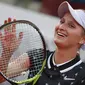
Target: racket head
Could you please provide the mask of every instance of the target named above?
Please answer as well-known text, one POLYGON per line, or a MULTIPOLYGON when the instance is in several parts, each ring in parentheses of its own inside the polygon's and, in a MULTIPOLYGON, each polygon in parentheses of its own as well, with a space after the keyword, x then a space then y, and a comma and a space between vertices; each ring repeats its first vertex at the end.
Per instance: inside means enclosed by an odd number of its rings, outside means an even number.
MULTIPOLYGON (((15 20, 17 21, 13 21, 3 25, 0 28, 0 32, 2 32, 2 35, 0 36, 5 36, 8 41, 9 43, 7 44, 9 44, 13 43, 17 40, 12 40, 12 38, 15 39, 16 36, 18 42, 18 40, 20 40, 19 44, 16 48, 15 45, 9 46, 10 50, 10 51, 7 51, 6 55, 4 54, 5 55, 4 59, 5 60, 1 62, 3 63, 0 63, 1 64, 0 67, 1 68, 3 69, 0 73, 5 79, 11 83, 19 84, 26 83, 33 81, 42 71, 44 67, 46 60, 45 61, 46 57, 46 47, 44 38, 38 27, 33 23, 29 21, 23 20, 15 20), (27 68, 24 70, 21 68, 18 67, 20 66, 19 63, 22 60, 25 62, 24 58, 21 57, 26 57, 28 56, 30 60, 30 68, 25 67, 27 68), (13 61, 14 63, 14 64, 18 63, 18 65, 15 65, 15 66, 16 68, 14 68, 12 66, 11 70, 8 69, 10 65, 10 63, 12 63, 13 61), (12 50, 14 49, 15 46, 15 50, 12 53, 10 57, 9 62, 6 57, 6 56, 10 54, 9 52, 12 50), (17 67, 18 70, 18 68, 22 70, 18 73, 11 73, 13 68, 13 71, 14 69, 15 71, 17 67), (15 60, 19 57, 23 58, 20 61, 20 58, 18 61, 14 62, 14 60, 15 60), (2 67, 3 64, 5 67, 5 72, 2 67), (18 34, 23 33, 23 37, 20 35, 18 34), (9 36, 12 36, 15 34, 14 38, 12 37, 9 36), (7 65, 4 65, 5 64, 4 62, 6 62, 7 65), (18 38, 21 36, 23 38, 18 38), (17 80, 16 77, 19 77, 17 80), (9 42, 11 40, 12 42, 9 42), (8 36, 10 37, 6 37, 7 36, 8 36), (10 74, 7 74, 8 73, 10 74)), ((0 39, 1 40, 0 43, 0 56, 2 56, 3 51, 3 47, 6 47, 4 46, 6 45, 3 46, 3 39, 0 39)), ((26 64, 25 66, 27 66, 26 64)))

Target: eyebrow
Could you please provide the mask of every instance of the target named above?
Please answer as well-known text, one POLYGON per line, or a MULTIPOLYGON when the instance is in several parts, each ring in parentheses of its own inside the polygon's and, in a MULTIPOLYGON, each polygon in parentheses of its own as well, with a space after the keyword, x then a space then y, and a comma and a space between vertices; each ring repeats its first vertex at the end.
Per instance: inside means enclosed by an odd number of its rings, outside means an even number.
MULTIPOLYGON (((74 21, 69 20, 68 22, 74 25, 75 25, 74 22, 74 21)), ((64 16, 62 19, 61 17, 61 20, 65 20, 64 16)))
POLYGON ((69 21, 69 23, 73 24, 74 25, 75 25, 73 21, 69 21))

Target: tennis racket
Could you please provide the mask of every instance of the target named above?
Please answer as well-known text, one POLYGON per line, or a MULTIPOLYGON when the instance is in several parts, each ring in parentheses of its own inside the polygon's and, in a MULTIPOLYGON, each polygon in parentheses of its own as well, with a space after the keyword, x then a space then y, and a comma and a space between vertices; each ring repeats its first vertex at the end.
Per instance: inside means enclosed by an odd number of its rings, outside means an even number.
POLYGON ((36 25, 29 21, 23 20, 15 20, 17 21, 13 21, 5 24, 0 27, 0 75, 1 75, 8 81, 13 85, 16 85, 26 83, 32 82, 34 80, 38 79, 44 67, 46 60, 46 48, 45 41, 42 34, 39 29, 36 25))

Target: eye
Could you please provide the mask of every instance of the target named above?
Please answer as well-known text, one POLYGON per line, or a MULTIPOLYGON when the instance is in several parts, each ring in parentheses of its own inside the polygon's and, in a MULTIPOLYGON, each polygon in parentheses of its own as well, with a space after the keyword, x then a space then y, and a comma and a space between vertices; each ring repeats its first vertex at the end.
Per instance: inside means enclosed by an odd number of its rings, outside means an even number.
POLYGON ((68 23, 68 26, 71 28, 75 28, 75 25, 71 23, 68 23))
POLYGON ((65 21, 66 20, 62 19, 60 20, 60 24, 64 23, 65 21))

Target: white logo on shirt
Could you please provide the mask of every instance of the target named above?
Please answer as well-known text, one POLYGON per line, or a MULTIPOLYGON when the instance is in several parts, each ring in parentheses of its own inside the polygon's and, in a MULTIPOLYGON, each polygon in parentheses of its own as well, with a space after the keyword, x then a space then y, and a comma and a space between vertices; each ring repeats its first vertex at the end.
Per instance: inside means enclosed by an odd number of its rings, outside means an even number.
POLYGON ((69 78, 66 76, 65 75, 64 80, 76 80, 73 78, 69 78))

